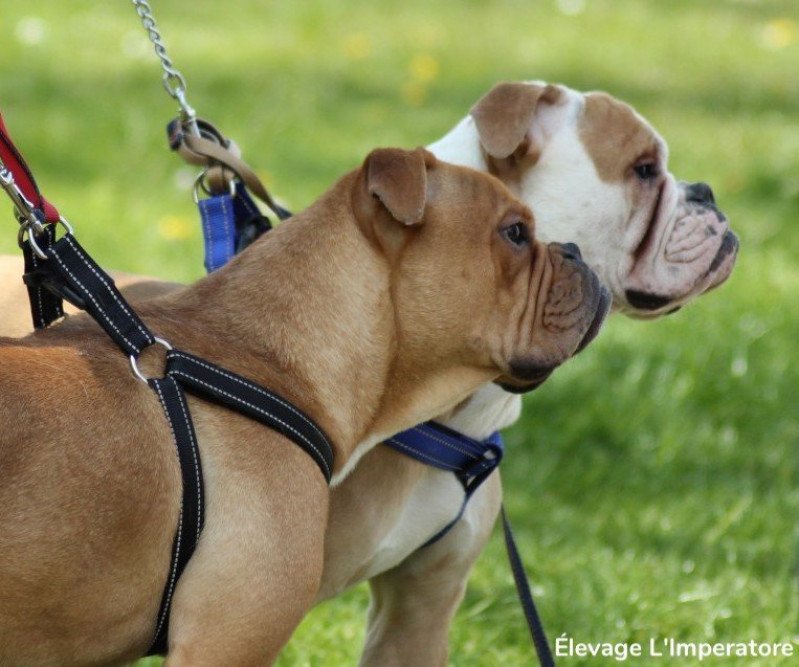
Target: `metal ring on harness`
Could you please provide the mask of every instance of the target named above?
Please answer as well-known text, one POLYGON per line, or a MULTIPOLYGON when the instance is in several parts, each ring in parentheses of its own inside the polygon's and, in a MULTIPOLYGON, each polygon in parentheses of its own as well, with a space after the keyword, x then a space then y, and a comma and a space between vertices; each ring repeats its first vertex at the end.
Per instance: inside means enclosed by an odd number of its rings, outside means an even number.
MULTIPOLYGON (((205 179, 210 168, 218 165, 209 165, 200 172, 194 181, 193 192, 193 200, 195 204, 199 204, 200 198, 200 190, 208 196, 214 196, 215 193, 211 191, 207 184, 205 179)), ((236 187, 235 183, 237 178, 233 172, 235 177, 228 179, 229 193, 232 197, 236 195, 236 187)), ((224 171, 225 167, 220 166, 224 171)))
MULTIPOLYGON (((43 224, 38 220, 32 221, 26 218, 22 219, 22 215, 17 219, 21 222, 17 238, 19 247, 23 247, 25 240, 25 235, 27 232, 27 240, 38 259, 47 260, 48 256, 40 247, 35 240, 36 233, 42 233, 45 229, 43 224)), ((74 234, 73 226, 62 216, 56 223, 61 224, 69 234, 74 234)))
MULTIPOLYGON (((136 377, 146 384, 149 384, 149 380, 140 370, 138 366, 138 356, 130 355, 129 359, 132 370, 136 377)), ((159 337, 154 337, 154 344, 158 344, 165 348, 168 351, 173 350, 173 346, 167 341, 159 337)))

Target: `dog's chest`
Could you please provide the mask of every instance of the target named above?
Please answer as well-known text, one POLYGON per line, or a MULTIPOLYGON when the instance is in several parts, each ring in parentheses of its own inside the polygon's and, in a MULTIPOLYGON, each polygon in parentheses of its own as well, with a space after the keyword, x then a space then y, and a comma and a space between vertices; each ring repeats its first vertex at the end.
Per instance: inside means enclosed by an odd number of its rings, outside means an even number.
POLYGON ((424 478, 419 482, 394 523, 375 546, 368 563, 368 571, 363 578, 367 579, 394 567, 408 557, 455 518, 459 511, 464 498, 463 488, 452 473, 429 468, 424 478))
POLYGON ((457 516, 464 498, 463 488, 452 473, 430 468, 409 459, 407 464, 419 469, 413 479, 387 480, 383 494, 379 489, 372 489, 368 498, 358 497, 336 498, 338 505, 330 516, 336 516, 347 503, 359 519, 348 524, 355 530, 342 531, 334 524, 329 527, 325 568, 319 599, 326 599, 334 596, 351 586, 380 574, 395 567, 423 545, 457 516), (396 494, 398 484, 407 485, 402 494, 396 494))

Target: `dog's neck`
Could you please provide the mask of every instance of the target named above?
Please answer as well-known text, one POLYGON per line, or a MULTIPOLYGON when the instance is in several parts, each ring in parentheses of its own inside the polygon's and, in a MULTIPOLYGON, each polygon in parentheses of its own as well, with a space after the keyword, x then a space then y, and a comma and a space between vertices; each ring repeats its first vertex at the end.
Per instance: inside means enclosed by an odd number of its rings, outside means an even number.
POLYGON ((311 207, 269 233, 224 267, 179 292, 154 302, 161 316, 175 329, 174 344, 247 376, 286 397, 317 421, 332 439, 336 459, 334 482, 348 474, 360 456, 381 440, 451 408, 486 380, 486 372, 461 368, 423 369, 424 360, 409 358, 399 347, 395 334, 397 326, 389 282, 390 272, 384 256, 360 231, 351 216, 346 179, 311 207))
MULTIPOLYGON (((506 391, 493 384, 486 384, 455 408, 438 414, 434 420, 474 439, 483 440, 496 431, 511 425, 518 419, 521 411, 521 396, 506 391)), ((464 118, 442 138, 426 147, 438 158, 451 163, 485 172, 489 170, 473 118, 469 115, 464 118)))

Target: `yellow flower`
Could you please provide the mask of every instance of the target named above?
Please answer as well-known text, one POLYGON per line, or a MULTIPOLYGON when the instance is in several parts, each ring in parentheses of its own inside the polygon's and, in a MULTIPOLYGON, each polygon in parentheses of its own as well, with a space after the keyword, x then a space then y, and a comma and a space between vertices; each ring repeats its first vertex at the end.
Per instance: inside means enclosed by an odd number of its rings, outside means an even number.
POLYGON ((428 54, 418 54, 412 58, 409 69, 413 80, 422 83, 427 83, 432 81, 438 76, 439 70, 439 63, 434 57, 428 54))
POLYGON ((158 232, 163 239, 170 240, 184 240, 192 236, 194 228, 185 218, 177 216, 165 216, 158 221, 158 232))
POLYGON ((264 170, 258 170, 257 175, 264 185, 269 189, 270 185, 273 181, 274 177, 272 173, 268 171, 264 170))
POLYGON ((362 33, 357 33, 347 37, 344 43, 344 52, 347 57, 353 60, 363 60, 372 54, 372 44, 370 38, 366 35, 362 33))
POLYGON ((778 50, 789 46, 795 42, 799 36, 799 24, 794 20, 787 18, 779 18, 771 21, 764 26, 761 33, 761 42, 764 47, 770 50, 778 50))
POLYGON ((427 94, 426 87, 421 83, 414 81, 410 81, 403 84, 401 91, 404 101, 411 106, 420 106, 425 102, 427 94))

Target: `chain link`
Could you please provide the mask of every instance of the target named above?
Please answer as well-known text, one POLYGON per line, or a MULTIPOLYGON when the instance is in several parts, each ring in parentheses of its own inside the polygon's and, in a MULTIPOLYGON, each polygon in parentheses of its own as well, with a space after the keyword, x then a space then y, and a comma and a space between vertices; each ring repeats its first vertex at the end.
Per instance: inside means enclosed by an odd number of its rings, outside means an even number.
POLYGON ((196 112, 189 104, 186 98, 186 83, 182 74, 174 65, 168 55, 149 3, 147 0, 131 0, 154 48, 155 54, 159 58, 163 72, 163 83, 167 93, 179 103, 183 116, 183 120, 194 126, 194 122, 196 118, 196 112))

